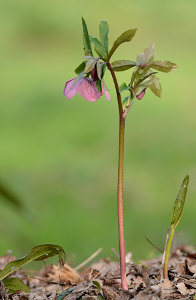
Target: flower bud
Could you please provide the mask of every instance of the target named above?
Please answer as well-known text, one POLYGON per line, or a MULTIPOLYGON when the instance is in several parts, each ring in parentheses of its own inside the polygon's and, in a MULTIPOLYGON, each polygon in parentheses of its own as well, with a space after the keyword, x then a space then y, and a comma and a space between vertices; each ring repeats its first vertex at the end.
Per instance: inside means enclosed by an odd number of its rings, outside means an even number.
POLYGON ((140 94, 136 95, 136 97, 139 101, 140 100, 144 97, 146 89, 144 89, 140 94))

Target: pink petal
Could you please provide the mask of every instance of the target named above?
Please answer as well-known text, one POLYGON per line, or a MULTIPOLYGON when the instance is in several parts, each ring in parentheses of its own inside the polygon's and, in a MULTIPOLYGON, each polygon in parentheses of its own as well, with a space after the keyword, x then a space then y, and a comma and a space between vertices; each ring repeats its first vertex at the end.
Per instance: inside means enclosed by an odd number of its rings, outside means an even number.
POLYGON ((102 96, 104 93, 108 101, 110 101, 110 95, 104 83, 102 83, 102 96))
POLYGON ((84 77, 82 80, 82 82, 78 87, 78 93, 85 99, 91 102, 93 102, 99 99, 102 95, 98 90, 96 86, 96 82, 91 79, 93 78, 88 78, 84 77))
POLYGON ((81 83, 81 79, 80 79, 74 84, 73 84, 76 78, 74 78, 70 80, 65 83, 64 94, 68 99, 70 99, 74 97, 77 93, 78 91, 78 87, 81 83))
POLYGON ((140 94, 136 95, 137 99, 140 100, 142 99, 145 94, 146 89, 144 89, 140 94))
POLYGON ((93 102, 97 100, 98 100, 104 93, 109 102, 110 100, 110 96, 107 90, 105 90, 103 84, 102 85, 102 92, 101 94, 97 88, 96 83, 92 78, 83 77, 78 80, 78 81, 74 83, 74 80, 75 82, 76 78, 74 78, 70 80, 65 83, 64 94, 68 99, 71 99, 72 98, 78 93, 85 99, 91 102, 93 102))
POLYGON ((108 101, 110 101, 110 93, 109 95, 108 91, 105 90, 105 95, 108 101))

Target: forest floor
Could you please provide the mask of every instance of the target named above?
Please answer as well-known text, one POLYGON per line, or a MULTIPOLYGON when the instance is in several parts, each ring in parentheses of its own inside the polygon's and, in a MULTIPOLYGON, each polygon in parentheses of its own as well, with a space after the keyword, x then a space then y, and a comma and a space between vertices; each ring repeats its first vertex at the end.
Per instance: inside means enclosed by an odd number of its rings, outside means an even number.
MULTIPOLYGON (((55 265, 49 265, 39 272, 29 271, 19 269, 9 277, 16 277, 23 281, 30 289, 30 294, 20 290, 12 294, 8 293, 2 281, 0 283, 0 299, 5 300, 40 300, 44 299, 51 300, 80 300, 125 300, 132 299, 136 300, 181 299, 196 299, 196 253, 194 248, 189 246, 184 246, 175 250, 171 255, 169 262, 169 280, 163 280, 162 273, 162 257, 136 264, 131 260, 131 254, 127 254, 127 279, 129 291, 123 291, 120 287, 120 276, 119 263, 104 258, 88 267, 85 263, 76 270, 66 264, 60 269, 55 265)), ((16 259, 8 254, 8 255, 0 257, 0 270, 9 262, 16 259)))

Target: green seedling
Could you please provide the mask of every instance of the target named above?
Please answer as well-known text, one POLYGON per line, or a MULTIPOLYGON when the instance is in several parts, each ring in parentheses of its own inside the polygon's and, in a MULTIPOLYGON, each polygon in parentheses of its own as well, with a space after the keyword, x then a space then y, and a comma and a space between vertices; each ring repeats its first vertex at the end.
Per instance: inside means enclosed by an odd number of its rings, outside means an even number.
POLYGON ((183 210, 187 192, 187 189, 189 181, 189 176, 187 175, 184 179, 182 183, 176 199, 174 204, 172 218, 171 216, 171 221, 169 233, 169 238, 167 242, 166 240, 166 245, 164 261, 163 268, 163 277, 164 279, 168 279, 168 264, 171 247, 175 230, 181 218, 183 210))

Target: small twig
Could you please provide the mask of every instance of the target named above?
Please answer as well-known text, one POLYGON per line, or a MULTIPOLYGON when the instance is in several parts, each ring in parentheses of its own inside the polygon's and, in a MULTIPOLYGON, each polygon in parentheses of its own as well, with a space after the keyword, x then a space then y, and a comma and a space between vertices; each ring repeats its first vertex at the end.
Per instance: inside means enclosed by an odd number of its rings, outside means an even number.
POLYGON ((39 278, 38 277, 28 276, 28 277, 42 281, 48 283, 53 284, 66 285, 66 283, 62 282, 48 280, 39 278))
POLYGON ((106 272, 107 272, 111 269, 109 267, 105 266, 102 270, 97 273, 92 279, 93 280, 97 278, 99 279, 100 278, 104 276, 105 276, 106 272))
POLYGON ((169 274, 175 277, 179 277, 187 279, 196 279, 196 276, 194 276, 183 274, 178 274, 177 272, 173 271, 168 271, 171 273, 169 274))
POLYGON ((157 246, 146 236, 145 235, 146 240, 156 249, 163 254, 163 250, 162 250, 157 246))
POLYGON ((76 267, 75 268, 76 271, 80 269, 90 262, 91 261, 98 255, 100 254, 100 252, 104 249, 100 248, 88 258, 83 262, 76 267))
POLYGON ((90 273, 88 277, 88 280, 91 281, 91 277, 93 272, 93 268, 92 270, 91 268, 90 273))
MULTIPOLYGON (((105 279, 112 279, 110 280, 115 279, 121 279, 121 275, 119 274, 120 275, 110 276, 106 276, 105 279)), ((127 276, 132 274, 133 275, 137 275, 137 273, 130 271, 131 272, 127 272, 126 275, 127 276)), ((100 279, 104 279, 101 275, 99 278, 100 279)))

